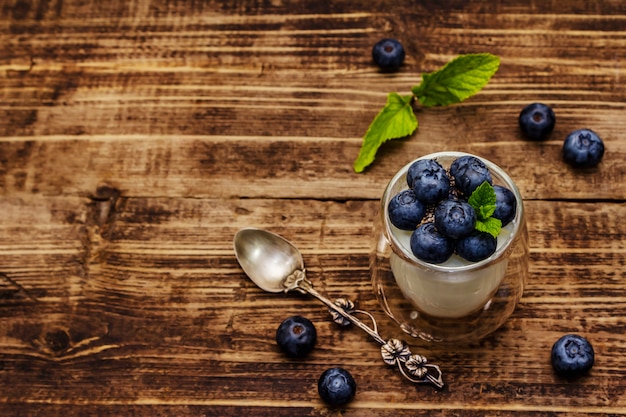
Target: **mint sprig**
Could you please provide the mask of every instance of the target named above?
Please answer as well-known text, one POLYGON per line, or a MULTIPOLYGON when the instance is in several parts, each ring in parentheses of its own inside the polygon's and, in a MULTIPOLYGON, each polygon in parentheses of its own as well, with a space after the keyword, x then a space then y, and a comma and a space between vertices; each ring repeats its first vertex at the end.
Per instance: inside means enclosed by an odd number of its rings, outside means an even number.
POLYGON ((390 93, 387 98, 387 103, 374 119, 367 130, 358 156, 353 166, 355 172, 360 173, 374 161, 376 153, 383 143, 390 140, 409 136, 414 133, 418 126, 412 105, 414 97, 422 107, 445 106, 461 102, 480 91, 497 71, 500 63, 499 57, 486 53, 460 55, 435 72, 422 74, 422 82, 411 89, 412 94, 403 96, 397 93, 390 93))
POLYGON ((501 220, 493 217, 492 216, 496 209, 496 194, 493 186, 486 181, 484 181, 481 185, 476 188, 468 199, 468 203, 474 208, 477 218, 475 229, 479 231, 488 233, 495 237, 499 235, 502 225, 501 220))

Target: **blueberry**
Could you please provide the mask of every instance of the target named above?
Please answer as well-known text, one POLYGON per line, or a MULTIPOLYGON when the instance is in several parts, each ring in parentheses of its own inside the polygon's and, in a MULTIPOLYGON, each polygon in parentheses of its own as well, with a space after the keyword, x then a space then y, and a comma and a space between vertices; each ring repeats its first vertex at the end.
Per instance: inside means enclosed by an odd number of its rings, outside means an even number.
POLYGON ((411 164, 407 172, 407 183, 414 191, 418 199, 427 204, 435 203, 448 196, 450 188, 450 181, 445 169, 436 161, 431 159, 427 160, 418 160, 411 164))
POLYGON ((554 111, 548 106, 542 103, 532 103, 522 109, 518 119, 521 130, 529 139, 536 140, 545 140, 555 127, 556 119, 554 111))
POLYGON ((333 367, 335 368, 330 368, 323 372, 318 380, 318 392, 322 400, 331 406, 341 406, 346 404, 352 400, 356 393, 356 382, 350 373, 344 369, 339 367, 333 367))
POLYGON ((420 201, 412 190, 404 190, 393 196, 388 205, 388 215, 391 223, 398 228, 405 230, 414 230, 422 219, 426 211, 425 205, 420 201))
POLYGON ((457 241, 456 246, 456 251, 459 256, 471 262, 477 262, 487 258, 495 252, 497 245, 497 239, 488 233, 475 230, 468 236, 457 241))
POLYGON ((468 235, 474 230, 477 218, 474 208, 468 203, 464 201, 450 200, 444 200, 438 204, 434 211, 435 225, 442 234, 452 239, 458 239, 468 235))
POLYGON ((460 171, 465 169, 467 166, 475 157, 470 155, 466 155, 458 158, 453 161, 450 167, 450 174, 452 177, 456 177, 460 172, 460 171))
POLYGON ((276 342, 283 352, 289 356, 295 358, 300 358, 306 356, 313 348, 316 342, 317 334, 314 324, 307 318, 300 316, 291 316, 283 321, 279 326, 276 333, 276 342))
POLYGON ((507 225, 515 217, 517 205, 517 201, 513 192, 507 188, 499 185, 494 185, 493 187, 496 194, 496 209, 492 216, 493 217, 501 220, 503 226, 507 225))
POLYGON ((556 341, 553 346, 551 352, 551 360, 554 370, 560 375, 569 378, 580 376, 589 371, 594 363, 595 356, 593 348, 589 341, 580 335, 572 334, 566 334, 556 341))
POLYGON ((458 190, 467 196, 470 196, 475 189, 485 181, 492 185, 492 177, 486 165, 477 157, 469 156, 471 157, 465 159, 463 164, 457 167, 454 172, 455 184, 458 190))
POLYGON ((377 42, 372 49, 372 57, 375 63, 384 71, 396 71, 402 64, 405 57, 405 51, 403 46, 398 40, 390 38, 386 38, 377 42))
POLYGON ((566 138, 563 145, 563 156, 565 161, 575 167, 580 168, 592 167, 598 164, 602 159, 604 152, 604 145, 602 140, 594 131, 587 129, 581 129, 571 132, 566 138))
POLYGON ((436 264, 445 262, 454 253, 454 241, 439 232, 433 223, 429 222, 423 224, 412 233, 410 240, 410 244, 412 252, 417 258, 427 262, 436 264))

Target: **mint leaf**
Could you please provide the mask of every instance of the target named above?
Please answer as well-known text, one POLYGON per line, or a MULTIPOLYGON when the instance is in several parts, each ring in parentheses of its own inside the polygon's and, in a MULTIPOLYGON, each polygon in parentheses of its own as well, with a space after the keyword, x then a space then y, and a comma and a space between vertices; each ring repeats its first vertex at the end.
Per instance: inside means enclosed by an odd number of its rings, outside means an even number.
POLYGON ((486 53, 478 54, 471 54, 461 55, 451 61, 439 70, 431 73, 424 73, 420 84, 412 88, 412 91, 423 107, 444 106, 461 102, 480 91, 489 81, 499 68, 500 60, 497 56, 486 53))
POLYGON ((481 185, 476 188, 467 201, 475 210, 477 218, 475 229, 484 232, 490 233, 493 237, 497 237, 500 232, 503 223, 497 218, 491 217, 495 211, 497 198, 493 186, 486 181, 484 181, 481 185))
POLYGON ((477 213, 478 218, 483 219, 487 219, 491 217, 495 211, 496 207, 495 203, 494 205, 481 205, 479 209, 479 213, 477 213))
POLYGON ((376 152, 382 144, 388 140, 405 137, 410 135, 416 130, 418 123, 412 108, 411 103, 414 96, 410 95, 401 96, 397 93, 389 93, 386 104, 371 123, 363 139, 363 142, 358 156, 353 166, 356 173, 361 172, 374 161, 376 152))
POLYGON ((502 225, 502 221, 494 217, 490 217, 484 220, 477 220, 475 227, 475 229, 482 232, 486 232, 490 234, 494 237, 496 237, 499 235, 502 225))
POLYGON ((354 171, 360 173, 374 161, 376 153, 382 144, 389 140, 409 136, 417 129, 418 123, 411 104, 415 97, 423 107, 444 106, 461 102, 481 90, 488 82, 498 69, 500 62, 499 57, 486 53, 461 55, 452 60, 439 70, 432 73, 424 73, 420 84, 412 88, 412 95, 402 96, 396 93, 389 93, 387 103, 371 123, 363 139, 363 143, 358 156, 353 165, 354 171))
POLYGON ((467 201, 475 209, 478 220, 485 220, 494 214, 496 207, 496 194, 494 188, 485 180, 481 185, 477 187, 467 201))

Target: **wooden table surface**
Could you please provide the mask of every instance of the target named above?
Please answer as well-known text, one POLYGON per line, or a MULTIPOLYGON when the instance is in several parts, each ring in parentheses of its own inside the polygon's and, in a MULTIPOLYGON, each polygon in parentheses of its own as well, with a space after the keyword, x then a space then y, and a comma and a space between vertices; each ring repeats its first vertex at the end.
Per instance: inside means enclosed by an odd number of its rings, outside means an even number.
POLYGON ((401 416, 626 415, 626 169, 626 3, 622 0, 494 1, 426 0, 234 1, 1 0, 0 16, 0 416, 401 416), (467 151, 484 157, 503 167, 517 183, 524 197, 530 236, 530 279, 518 308, 500 330, 478 343, 446 346, 411 339, 386 317, 373 294, 369 274, 372 224, 384 186, 398 168, 423 154, 445 150, 467 151), (246 226, 265 228, 289 238, 301 249, 309 276, 318 290, 332 298, 347 296, 377 317, 382 335, 402 338, 444 371, 445 389, 412 385, 381 361, 378 344, 356 328, 338 328, 318 301, 298 294, 265 294, 246 278, 233 253, 233 235, 246 226), (420 128, 412 137, 386 143, 372 166, 359 175, 351 169, 368 126, 392 90, 405 94, 427 73, 460 53, 489 52, 501 58, 500 69, 484 90, 460 105, 416 110, 420 128), (550 348, 557 338, 572 331, 590 338, 597 355, 591 374, 572 382, 555 375, 550 364, 550 348), (280 321, 297 313, 312 319, 318 330, 318 345, 308 358, 292 361, 281 354, 273 338, 280 321), (561 146, 568 131, 590 127, 605 140, 606 156, 597 168, 576 171, 561 160, 561 146), (344 409, 329 410, 316 393, 318 376, 332 365, 350 370, 359 385, 355 399, 344 409), (524 141, 516 120, 522 107, 537 100, 553 106, 558 122, 548 142, 524 141), (398 73, 380 73, 371 61, 371 46, 382 37, 400 38, 408 55, 398 73))

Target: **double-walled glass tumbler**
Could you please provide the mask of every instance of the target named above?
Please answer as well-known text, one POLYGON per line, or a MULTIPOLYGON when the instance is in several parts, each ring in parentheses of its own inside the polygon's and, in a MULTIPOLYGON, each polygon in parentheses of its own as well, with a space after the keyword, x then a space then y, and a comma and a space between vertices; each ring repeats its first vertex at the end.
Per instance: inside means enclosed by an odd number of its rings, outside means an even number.
MULTIPOLYGON (((511 179, 500 167, 485 159, 479 157, 489 169, 494 185, 501 185, 512 191, 517 201, 515 216, 501 231, 497 238, 497 248, 491 256, 479 262, 469 262, 455 254, 443 264, 432 264, 418 259, 410 249, 410 236, 412 232, 398 229, 390 223, 388 212, 389 201, 395 194, 408 187, 406 179, 407 172, 412 162, 401 168, 388 184, 381 199, 380 212, 375 221, 374 232, 375 240, 370 262, 374 290, 386 314, 398 324, 408 334, 428 341, 447 342, 469 342, 479 340, 499 328, 510 317, 522 295, 528 275, 529 259, 529 249, 523 202, 519 190, 511 179)), ((424 156, 418 159, 434 159, 447 169, 455 159, 468 154, 456 152, 442 152, 424 156)))

